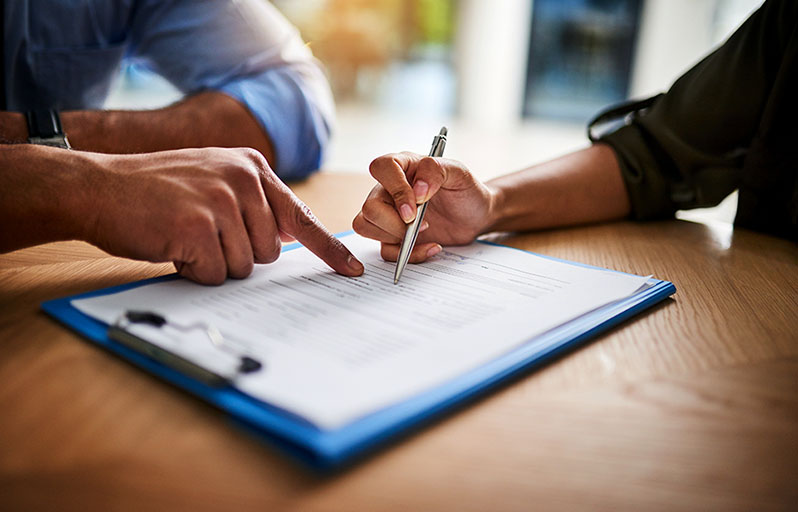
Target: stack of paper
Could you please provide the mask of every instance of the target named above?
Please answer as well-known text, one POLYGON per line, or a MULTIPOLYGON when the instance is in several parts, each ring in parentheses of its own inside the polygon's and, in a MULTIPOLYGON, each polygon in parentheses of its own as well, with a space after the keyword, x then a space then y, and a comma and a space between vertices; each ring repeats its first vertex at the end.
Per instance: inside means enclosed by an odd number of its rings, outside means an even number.
POLYGON ((136 335, 206 368, 232 371, 236 362, 235 353, 247 353, 264 363, 261 371, 236 377, 235 387, 251 396, 296 414, 323 429, 334 429, 441 384, 486 363, 552 329, 610 303, 628 297, 646 285, 648 278, 571 264, 510 248, 481 243, 446 249, 425 264, 408 266, 399 285, 391 283, 395 264, 381 261, 378 243, 351 234, 342 240, 367 267, 363 276, 354 279, 335 274, 304 247, 285 252, 276 264, 257 266, 250 278, 230 281, 219 287, 206 287, 183 280, 161 282, 110 295, 71 301, 78 310, 110 325, 127 310, 155 311, 178 325, 212 325, 222 333, 229 350, 219 350, 202 331, 136 325, 130 328, 136 335))

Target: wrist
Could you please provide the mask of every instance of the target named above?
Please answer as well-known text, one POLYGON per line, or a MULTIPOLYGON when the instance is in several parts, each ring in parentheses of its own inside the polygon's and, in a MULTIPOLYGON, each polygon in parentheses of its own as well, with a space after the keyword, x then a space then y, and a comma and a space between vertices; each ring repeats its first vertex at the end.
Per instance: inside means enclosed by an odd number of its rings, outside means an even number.
POLYGON ((14 249, 59 240, 84 239, 85 224, 93 219, 96 202, 90 197, 93 191, 91 181, 92 166, 83 155, 51 147, 28 144, 1 145, 3 171, 0 175, 0 216, 4 224, 4 236, 0 236, 0 250, 14 249))
POLYGON ((105 209, 104 205, 112 190, 110 179, 113 167, 109 163, 110 155, 89 152, 73 151, 71 161, 70 170, 72 177, 71 183, 73 192, 69 207, 70 228, 73 234, 73 238, 98 245, 99 223, 105 209))
POLYGON ((42 168, 47 174, 43 197, 48 210, 46 216, 56 223, 62 239, 76 239, 91 242, 106 187, 102 183, 103 167, 96 157, 101 155, 90 153, 71 151, 43 146, 30 145, 31 151, 37 151, 42 168))
POLYGON ((488 210, 486 223, 481 231, 482 234, 501 230, 501 226, 507 215, 507 194, 503 187, 494 183, 489 182, 485 184, 488 192, 488 210))
POLYGON ((0 143, 8 144, 19 143, 23 143, 27 142, 28 132, 24 115, 22 113, 5 111, 0 113, 0 143))

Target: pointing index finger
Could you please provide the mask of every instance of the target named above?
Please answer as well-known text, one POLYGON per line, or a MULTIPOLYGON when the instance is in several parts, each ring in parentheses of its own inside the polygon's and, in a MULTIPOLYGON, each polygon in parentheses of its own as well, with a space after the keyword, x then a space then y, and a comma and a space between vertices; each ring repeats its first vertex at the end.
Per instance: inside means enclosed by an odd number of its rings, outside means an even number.
POLYGON ((281 182, 276 178, 272 180, 264 180, 264 189, 275 216, 280 231, 293 237, 340 274, 350 276, 358 276, 363 273, 364 267, 346 247, 343 243, 325 228, 312 212, 309 207, 300 200, 281 182))
POLYGON ((338 273, 349 276, 358 276, 363 273, 364 267, 346 247, 343 243, 325 228, 318 220, 307 205, 297 199, 292 216, 294 221, 293 225, 280 228, 292 236, 324 261, 338 273))

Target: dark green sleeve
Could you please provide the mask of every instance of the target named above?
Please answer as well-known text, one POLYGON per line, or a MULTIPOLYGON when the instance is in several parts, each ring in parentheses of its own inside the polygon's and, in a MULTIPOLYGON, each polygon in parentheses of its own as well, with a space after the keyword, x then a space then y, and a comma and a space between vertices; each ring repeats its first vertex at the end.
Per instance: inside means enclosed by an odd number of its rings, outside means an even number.
POLYGON ((667 93, 659 98, 649 109, 633 117, 631 123, 599 140, 611 146, 617 154, 630 198, 634 217, 644 219, 672 216, 676 210, 715 205, 740 185, 745 156, 760 126, 760 120, 792 31, 798 21, 798 2, 790 0, 769 0, 758 10, 719 48, 701 61, 675 82, 667 93))

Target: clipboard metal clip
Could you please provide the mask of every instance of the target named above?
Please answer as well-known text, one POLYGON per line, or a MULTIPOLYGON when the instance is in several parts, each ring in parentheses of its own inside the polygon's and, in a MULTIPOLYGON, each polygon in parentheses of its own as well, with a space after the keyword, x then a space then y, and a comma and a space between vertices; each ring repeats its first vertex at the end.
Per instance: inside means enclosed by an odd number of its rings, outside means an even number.
POLYGON ((222 334, 215 326, 202 322, 197 322, 190 324, 183 324, 170 321, 158 313, 147 311, 128 310, 124 312, 108 330, 108 337, 119 342, 164 364, 213 386, 229 385, 237 375, 257 372, 263 368, 262 363, 253 357, 243 354, 231 347, 222 334), (134 324, 141 324, 159 328, 167 326, 185 333, 195 330, 202 331, 216 349, 227 353, 238 359, 238 364, 233 375, 223 375, 216 371, 201 366, 173 352, 131 333, 129 327, 134 324))

